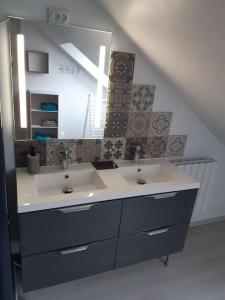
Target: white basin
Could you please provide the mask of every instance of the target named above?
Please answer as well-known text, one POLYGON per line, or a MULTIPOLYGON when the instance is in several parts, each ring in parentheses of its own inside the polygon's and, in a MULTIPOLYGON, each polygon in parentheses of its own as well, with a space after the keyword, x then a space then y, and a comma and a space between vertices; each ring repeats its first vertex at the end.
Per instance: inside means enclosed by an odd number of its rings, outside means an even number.
POLYGON ((59 172, 42 174, 35 175, 35 180, 37 188, 38 193, 40 196, 63 195, 63 189, 66 187, 72 188, 73 192, 71 193, 75 194, 80 192, 84 192, 100 190, 106 188, 106 186, 99 176, 96 171, 91 169, 92 170, 67 170, 59 172))
POLYGON ((166 182, 173 182, 179 180, 181 176, 180 172, 172 165, 171 164, 166 162, 161 162, 163 163, 147 164, 137 164, 133 166, 121 167, 117 170, 124 179, 131 185, 141 185, 140 182, 142 182, 142 184, 152 184, 166 182))
POLYGON ((17 182, 18 212, 20 213, 43 210, 44 209, 51 209, 64 206, 82 205, 86 203, 92 203, 109 200, 133 197, 137 196, 172 192, 178 190, 184 190, 198 188, 201 184, 185 174, 168 161, 160 159, 161 160, 144 160, 137 163, 130 161, 121 161, 117 162, 119 168, 110 170, 95 170, 91 164, 86 164, 72 165, 69 170, 63 170, 59 167, 51 166, 45 167, 41 167, 41 173, 34 175, 28 174, 27 168, 17 168, 17 182), (72 188, 74 192, 65 195, 62 191, 65 186, 72 188), (141 185, 137 184, 137 179, 142 179, 146 181, 146 185, 141 185), (64 177, 69 174, 69 178, 64 177))

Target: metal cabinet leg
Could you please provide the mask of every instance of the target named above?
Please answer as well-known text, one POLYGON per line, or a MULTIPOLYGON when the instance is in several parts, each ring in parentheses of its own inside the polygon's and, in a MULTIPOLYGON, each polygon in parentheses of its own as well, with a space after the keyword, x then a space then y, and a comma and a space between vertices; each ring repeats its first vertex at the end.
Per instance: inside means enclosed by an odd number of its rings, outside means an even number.
POLYGON ((168 267, 169 261, 169 255, 168 255, 164 257, 161 257, 160 259, 163 264, 164 264, 164 266, 168 267))

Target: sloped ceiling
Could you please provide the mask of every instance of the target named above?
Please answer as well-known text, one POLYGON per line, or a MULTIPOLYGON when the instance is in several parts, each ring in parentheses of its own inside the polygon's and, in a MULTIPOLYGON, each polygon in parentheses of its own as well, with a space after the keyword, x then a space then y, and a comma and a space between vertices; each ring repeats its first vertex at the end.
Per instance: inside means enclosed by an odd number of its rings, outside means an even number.
POLYGON ((218 138, 225 145, 225 0, 109 0, 97 0, 128 35, 142 50, 151 63, 154 63, 174 85, 189 104, 192 109, 206 125, 218 138))

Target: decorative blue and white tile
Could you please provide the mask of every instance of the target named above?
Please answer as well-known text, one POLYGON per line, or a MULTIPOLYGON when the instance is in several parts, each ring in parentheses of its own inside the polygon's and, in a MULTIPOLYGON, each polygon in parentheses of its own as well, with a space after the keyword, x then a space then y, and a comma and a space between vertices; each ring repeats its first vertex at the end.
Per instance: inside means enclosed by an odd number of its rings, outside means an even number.
POLYGON ((147 137, 149 132, 150 120, 151 113, 141 112, 136 112, 134 113, 129 113, 128 120, 127 133, 127 137, 147 137))
POLYGON ((141 138, 127 138, 126 141, 125 151, 125 155, 124 159, 127 160, 132 160, 134 159, 135 151, 137 146, 141 146, 141 158, 145 158, 146 157, 147 139, 148 138, 144 138, 140 137, 141 138))
POLYGON ((168 137, 166 136, 156 136, 148 138, 147 147, 147 157, 154 158, 156 158, 165 157, 167 146, 168 141, 168 137))
POLYGON ((96 161, 100 160, 101 151, 101 147, 102 141, 97 139, 91 139, 81 140, 81 139, 76 141, 76 157, 78 162, 80 163, 85 162, 89 162, 96 161))
POLYGON ((152 112, 151 115, 150 121, 150 125, 149 136, 165 136, 169 135, 171 125, 172 117, 172 112, 152 112))
POLYGON ((170 135, 168 139, 168 143, 166 152, 166 156, 169 157, 182 157, 184 154, 186 144, 187 140, 187 135, 170 135))
POLYGON ((104 139, 102 142, 101 159, 104 160, 122 160, 124 159, 125 149, 126 139, 124 138, 111 138, 107 139, 104 139))
POLYGON ((65 149, 68 149, 69 151, 70 163, 75 163, 76 161, 76 141, 71 139, 65 140, 53 139, 46 142, 47 146, 46 163, 48 165, 59 165, 61 164, 64 157, 65 149))
POLYGON ((131 96, 130 108, 130 112, 151 112, 153 108, 154 99, 155 93, 155 86, 153 85, 147 85, 137 84, 133 84, 131 96))
POLYGON ((31 150, 31 146, 33 146, 34 147, 36 152, 40 155, 40 164, 41 166, 45 166, 46 164, 46 142, 44 141, 26 140, 28 141, 15 141, 15 155, 16 167, 26 167, 27 165, 27 154, 29 154, 31 150))
POLYGON ((128 119, 128 113, 121 112, 108 112, 106 116, 106 121, 105 126, 104 137, 107 138, 119 138, 124 137, 126 136, 128 119))
POLYGON ((131 94, 132 83, 117 83, 111 82, 109 83, 108 92, 108 111, 113 112, 128 112, 129 110, 131 94))
POLYGON ((116 51, 113 51, 111 54, 110 66, 109 79, 111 82, 120 83, 127 83, 132 82, 133 78, 134 69, 135 61, 135 54, 128 53, 116 51))

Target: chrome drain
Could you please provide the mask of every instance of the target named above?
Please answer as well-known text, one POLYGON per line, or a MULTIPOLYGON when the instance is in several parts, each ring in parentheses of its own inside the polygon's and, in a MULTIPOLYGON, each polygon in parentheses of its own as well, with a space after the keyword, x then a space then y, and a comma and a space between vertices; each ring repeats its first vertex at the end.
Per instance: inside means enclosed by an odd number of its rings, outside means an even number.
POLYGON ((64 187, 62 191, 64 194, 69 194, 73 192, 73 189, 69 187, 64 187))
POLYGON ((137 179, 136 183, 137 181, 137 184, 142 185, 146 184, 146 181, 143 179, 137 179))

